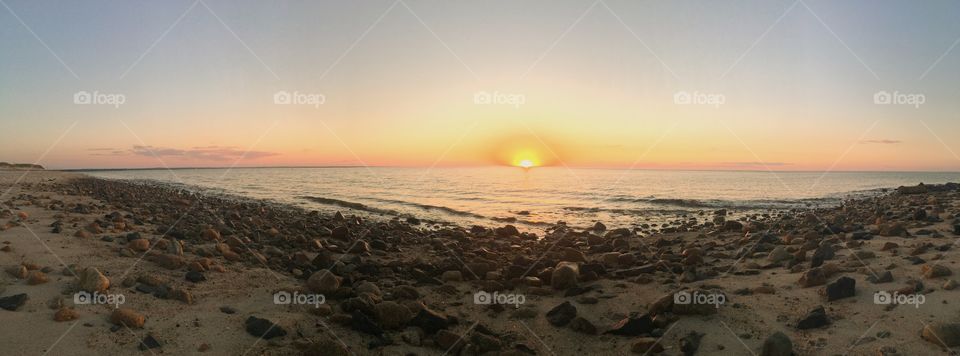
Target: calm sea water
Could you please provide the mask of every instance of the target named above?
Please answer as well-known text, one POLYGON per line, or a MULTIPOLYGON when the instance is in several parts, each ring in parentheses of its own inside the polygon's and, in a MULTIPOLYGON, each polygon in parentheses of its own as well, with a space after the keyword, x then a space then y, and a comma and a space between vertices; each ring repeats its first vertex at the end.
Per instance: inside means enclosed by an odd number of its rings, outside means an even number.
POLYGON ((960 173, 857 173, 745 172, 572 169, 557 167, 541 167, 528 170, 509 167, 469 168, 352 168, 256 168, 102 171, 87 173, 103 178, 159 181, 217 194, 228 194, 265 199, 315 210, 393 216, 415 216, 421 219, 462 224, 501 225, 508 221, 530 228, 563 221, 573 226, 586 227, 599 220, 612 227, 626 227, 647 223, 663 223, 667 218, 724 208, 737 213, 747 213, 759 210, 816 207, 840 204, 843 199, 881 194, 883 189, 920 183, 960 182, 960 173))

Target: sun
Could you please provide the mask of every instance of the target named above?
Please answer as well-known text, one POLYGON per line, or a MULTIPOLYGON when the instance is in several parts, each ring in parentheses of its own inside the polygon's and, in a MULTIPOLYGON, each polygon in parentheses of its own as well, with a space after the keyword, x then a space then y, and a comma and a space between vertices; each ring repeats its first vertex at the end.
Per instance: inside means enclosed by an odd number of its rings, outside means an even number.
POLYGON ((534 166, 534 164, 531 160, 527 159, 523 159, 517 164, 519 167, 526 168, 530 168, 534 166))

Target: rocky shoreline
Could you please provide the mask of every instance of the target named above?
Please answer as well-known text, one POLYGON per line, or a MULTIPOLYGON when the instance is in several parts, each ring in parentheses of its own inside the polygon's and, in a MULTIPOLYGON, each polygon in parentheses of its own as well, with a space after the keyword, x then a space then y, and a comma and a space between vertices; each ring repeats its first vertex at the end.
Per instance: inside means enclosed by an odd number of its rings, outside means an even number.
POLYGON ((428 226, 415 218, 384 220, 322 213, 260 201, 201 195, 166 186, 72 176, 50 181, 24 182, 2 200, 0 238, 6 249, 0 256, 18 256, 18 247, 3 235, 22 229, 44 231, 49 241, 76 241, 100 253, 99 259, 82 258, 65 266, 33 264, 34 255, 1 260, 7 273, 0 294, 0 316, 21 312, 28 301, 51 304, 46 318, 61 322, 92 319, 90 329, 102 326, 120 334, 126 329, 148 331, 132 344, 107 344, 129 354, 138 349, 184 352, 334 355, 397 354, 506 355, 599 353, 606 354, 750 354, 765 355, 862 354, 901 355, 937 353, 960 345, 960 303, 954 304, 955 241, 960 235, 960 184, 905 186, 879 197, 847 201, 840 207, 757 215, 733 220, 722 209, 674 228, 650 232, 598 225, 585 230, 554 224, 541 234, 520 231, 515 226, 473 227, 428 226), (157 302, 169 309, 216 309, 205 311, 230 320, 229 326, 200 321, 206 329, 238 329, 229 342, 180 342, 182 330, 152 326, 163 321, 157 302), (230 284, 232 273, 245 273, 272 280, 268 289, 228 298, 238 305, 252 299, 267 301, 248 308, 218 303, 217 290, 230 284), (131 301, 92 313, 87 306, 68 302, 77 293, 130 296, 131 301), (30 285, 58 284, 59 299, 35 301, 30 285), (108 273, 104 260, 130 261, 108 273), (47 211, 48 219, 31 218, 40 211, 47 211))

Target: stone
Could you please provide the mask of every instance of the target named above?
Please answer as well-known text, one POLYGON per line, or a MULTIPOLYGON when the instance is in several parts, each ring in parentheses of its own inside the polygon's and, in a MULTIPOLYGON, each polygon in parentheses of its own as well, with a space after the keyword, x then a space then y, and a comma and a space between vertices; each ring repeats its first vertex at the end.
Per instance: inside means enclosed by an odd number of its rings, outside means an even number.
POLYGON ((555 289, 564 289, 576 287, 580 276, 579 267, 578 263, 564 262, 560 262, 553 271, 550 277, 551 286, 555 289))
POLYGON ((202 272, 191 271, 186 273, 185 278, 186 280, 191 282, 194 283, 198 283, 207 280, 202 272))
POLYGON ((631 352, 645 355, 650 354, 654 354, 659 353, 664 351, 664 347, 659 343, 660 340, 655 338, 649 337, 645 337, 639 338, 631 345, 631 352))
POLYGON ((821 295, 825 296, 828 302, 844 298, 855 296, 855 287, 856 281, 852 278, 844 276, 829 284, 821 291, 821 295))
POLYGON ((810 311, 802 318, 797 322, 796 328, 801 330, 805 330, 809 329, 818 328, 828 325, 830 322, 822 305, 810 311))
POLYGON ((216 230, 212 228, 207 228, 209 229, 204 229, 201 234, 202 238, 207 241, 219 241, 221 238, 221 234, 216 230))
POLYGON ((418 313, 411 321, 409 325, 417 326, 424 330, 428 334, 433 334, 442 329, 445 329, 450 323, 449 319, 439 313, 428 308, 424 307, 418 313))
POLYGON ((72 308, 66 307, 60 307, 55 313, 53 319, 58 322, 70 321, 75 320, 79 317, 78 313, 72 308))
POLYGON ((459 354, 459 348, 463 346, 463 341, 461 335, 445 330, 441 330, 435 334, 434 339, 436 343, 441 349, 450 351, 454 354, 459 354))
POLYGON ((472 334, 470 339, 471 343, 479 348, 481 352, 493 352, 498 351, 503 347, 502 342, 498 338, 478 332, 472 334))
POLYGON ((799 285, 804 288, 826 284, 827 275, 821 267, 815 267, 807 271, 803 274, 798 282, 799 285))
POLYGON ((649 313, 638 316, 631 316, 621 320, 613 326, 611 330, 604 332, 604 334, 609 334, 623 336, 636 336, 649 333, 654 329, 653 320, 649 313))
POLYGON ((150 244, 148 240, 140 238, 142 239, 137 239, 129 242, 127 247, 135 251, 144 252, 150 250, 150 244))
POLYGON ((379 320, 382 327, 386 329, 397 329, 403 326, 412 319, 413 315, 411 311, 405 306, 392 301, 384 301, 376 306, 378 320, 379 320))
POLYGON ((463 277, 461 271, 457 270, 449 270, 451 271, 446 271, 442 273, 441 278, 441 280, 449 282, 458 282, 463 281, 463 277))
POLYGON ((763 344, 760 356, 793 356, 794 354, 792 342, 788 336, 779 331, 772 334, 766 338, 763 344))
POLYGON ((382 336, 384 332, 382 328, 373 321, 369 316, 359 309, 354 309, 351 314, 351 318, 350 327, 354 330, 376 336, 382 336))
POLYGON ((588 320, 582 317, 578 316, 571 320, 569 325, 572 330, 582 333, 590 335, 596 335, 597 331, 596 327, 588 320))
POLYGON ((922 271, 924 278, 930 279, 935 278, 943 277, 952 275, 952 271, 945 266, 937 264, 932 265, 928 264, 923 266, 921 271, 922 271))
POLYGON ((105 276, 96 268, 92 267, 85 268, 79 276, 78 286, 79 290, 93 293, 94 292, 105 292, 110 286, 110 280, 105 276))
POLYGON ((353 354, 341 343, 332 339, 326 338, 321 338, 321 340, 309 343, 302 351, 304 356, 349 356, 353 354))
POLYGON ((768 261, 775 263, 788 260, 794 257, 788 252, 786 250, 783 246, 777 246, 769 253, 767 257, 768 261))
POLYGON ((868 281, 875 284, 888 283, 893 281, 893 276, 891 271, 887 270, 882 272, 878 275, 874 275, 872 274, 867 277, 868 281))
POLYGON ((266 340, 272 339, 272 338, 285 336, 287 333, 283 328, 269 320, 253 316, 249 316, 245 322, 245 330, 252 336, 266 340))
POLYGON ((161 347, 161 343, 155 338, 151 335, 148 334, 140 343, 138 347, 141 351, 157 348, 161 347))
POLYGON ((6 272, 12 276, 18 279, 25 279, 28 277, 29 273, 28 269, 22 265, 18 265, 16 266, 10 267, 6 269, 6 272))
POLYGON ((307 281, 307 287, 314 292, 324 294, 332 294, 340 287, 341 279, 328 270, 320 270, 311 275, 307 281))
POLYGON ((553 326, 561 327, 566 325, 577 316, 577 308, 567 301, 547 311, 546 318, 553 326))
POLYGON ((694 331, 692 331, 683 337, 678 341, 679 347, 684 356, 691 356, 695 355, 700 345, 702 339, 705 334, 694 331))
POLYGON ((935 322, 926 325, 922 331, 922 338, 927 341, 948 348, 958 346, 960 346, 960 323, 945 323, 935 322))
POLYGON ((958 283, 954 280, 951 279, 944 283, 945 284, 941 287, 945 290, 951 290, 955 289, 958 285, 958 283))
POLYGON ((111 315, 110 320, 112 324, 126 326, 132 328, 142 328, 145 323, 145 317, 141 314, 129 308, 117 308, 111 315))
POLYGON ((22 307, 26 302, 29 299, 27 294, 22 293, 14 295, 0 298, 0 309, 11 311, 15 311, 22 307))
POLYGON ((349 229, 345 226, 338 226, 333 229, 331 235, 332 238, 344 241, 348 241, 349 239, 349 229))
POLYGON ((27 282, 30 285, 37 285, 47 283, 48 279, 44 273, 39 271, 30 272, 27 282))

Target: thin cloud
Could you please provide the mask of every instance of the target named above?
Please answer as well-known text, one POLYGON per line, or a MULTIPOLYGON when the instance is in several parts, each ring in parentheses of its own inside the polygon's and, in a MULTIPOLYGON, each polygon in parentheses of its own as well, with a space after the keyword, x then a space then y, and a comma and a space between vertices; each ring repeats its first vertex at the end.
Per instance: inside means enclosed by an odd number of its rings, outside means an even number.
POLYGON ((876 139, 874 140, 866 140, 860 141, 860 143, 865 144, 898 144, 904 142, 900 140, 886 139, 876 139))
POLYGON ((230 146, 214 146, 194 147, 187 149, 183 149, 164 147, 159 147, 148 145, 135 145, 130 149, 109 149, 113 151, 104 154, 105 149, 92 149, 89 151, 95 151, 90 155, 101 156, 115 156, 134 155, 150 157, 179 157, 203 161, 226 161, 242 159, 256 159, 279 155, 279 153, 262 151, 249 151, 243 150, 230 146))
POLYGON ((749 161, 744 162, 722 162, 722 164, 726 165, 742 167, 752 167, 773 166, 785 166, 792 165, 792 163, 784 162, 769 162, 749 161))

